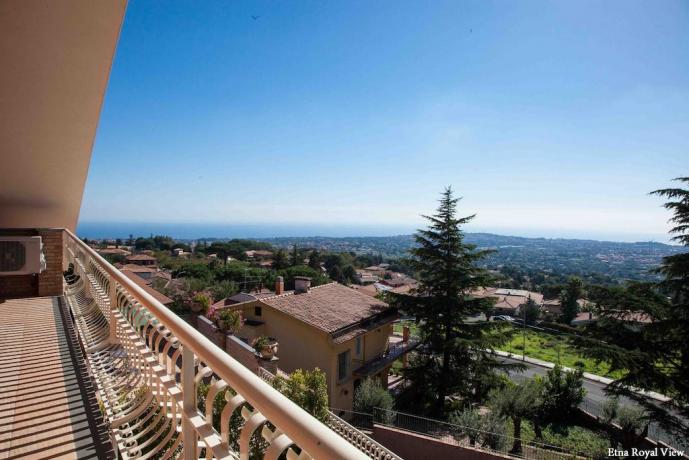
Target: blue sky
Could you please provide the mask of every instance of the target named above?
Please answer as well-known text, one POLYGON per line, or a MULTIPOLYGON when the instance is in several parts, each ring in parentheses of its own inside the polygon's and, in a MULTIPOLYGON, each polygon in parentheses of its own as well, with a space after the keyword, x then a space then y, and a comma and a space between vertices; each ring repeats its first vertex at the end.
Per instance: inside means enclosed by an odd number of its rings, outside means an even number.
POLYGON ((689 3, 678 1, 535 2, 386 1, 366 2, 159 2, 130 0, 102 113, 82 207, 81 222, 167 222, 282 225, 385 228, 394 233, 423 225, 419 214, 433 212, 439 192, 449 184, 462 196, 461 210, 479 214, 468 230, 534 236, 665 240, 667 214, 647 192, 670 184, 669 179, 689 172, 689 3))

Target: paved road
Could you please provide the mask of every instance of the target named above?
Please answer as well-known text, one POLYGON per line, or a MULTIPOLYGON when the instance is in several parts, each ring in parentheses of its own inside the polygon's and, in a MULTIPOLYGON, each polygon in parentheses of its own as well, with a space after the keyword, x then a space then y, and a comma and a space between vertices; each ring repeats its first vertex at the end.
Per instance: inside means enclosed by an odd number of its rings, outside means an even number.
MULTIPOLYGON (((545 376, 549 369, 517 359, 503 358, 504 361, 520 363, 525 365, 528 367, 522 372, 516 372, 511 375, 515 381, 520 381, 527 378, 531 378, 537 375, 541 376, 545 376)), ((603 404, 608 398, 604 392, 605 384, 589 380, 583 379, 583 385, 587 392, 586 398, 597 403, 603 404)))
MULTIPOLYGON (((609 399, 604 390, 606 384, 589 380, 583 378, 583 386, 587 392, 581 407, 588 410, 596 415, 596 409, 600 409, 605 402, 609 399)), ((510 373, 510 378, 517 382, 536 376, 545 376, 549 369, 517 359, 507 358, 503 358, 504 361, 523 363, 527 368, 522 372, 516 372, 510 373)), ((649 437, 653 439, 659 439, 678 449, 687 448, 685 444, 687 441, 675 439, 655 424, 651 424, 649 431, 649 437)), ((627 398, 620 398, 620 404, 625 405, 635 405, 637 403, 627 398)))

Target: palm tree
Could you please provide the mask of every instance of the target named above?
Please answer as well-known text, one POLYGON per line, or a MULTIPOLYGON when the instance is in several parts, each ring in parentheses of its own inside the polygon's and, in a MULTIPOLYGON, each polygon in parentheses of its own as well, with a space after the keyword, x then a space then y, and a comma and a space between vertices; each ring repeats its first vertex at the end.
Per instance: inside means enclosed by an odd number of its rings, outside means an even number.
POLYGON ((520 454, 522 449, 521 438, 521 424, 523 419, 528 419, 533 420, 538 417, 541 397, 541 384, 535 380, 528 380, 519 384, 509 384, 501 389, 491 392, 489 396, 489 405, 496 414, 511 419, 513 423, 514 434, 513 435, 514 439, 513 446, 510 452, 516 454, 520 454))

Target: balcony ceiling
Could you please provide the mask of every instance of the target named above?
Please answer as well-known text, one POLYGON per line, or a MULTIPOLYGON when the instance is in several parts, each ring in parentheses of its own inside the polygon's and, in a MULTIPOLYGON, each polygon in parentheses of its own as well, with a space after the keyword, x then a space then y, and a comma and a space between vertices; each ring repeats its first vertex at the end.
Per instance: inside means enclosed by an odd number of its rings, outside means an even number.
POLYGON ((126 0, 2 0, 0 7, 0 227, 63 227, 75 229, 100 111, 126 5, 126 0))

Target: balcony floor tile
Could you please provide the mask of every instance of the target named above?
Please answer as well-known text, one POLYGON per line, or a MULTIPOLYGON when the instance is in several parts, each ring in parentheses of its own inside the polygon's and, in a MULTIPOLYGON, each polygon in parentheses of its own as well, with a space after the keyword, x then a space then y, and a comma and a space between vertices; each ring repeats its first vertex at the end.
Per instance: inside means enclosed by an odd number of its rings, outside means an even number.
POLYGON ((81 367, 77 354, 80 350, 72 332, 65 327, 60 299, 53 297, 7 300, 0 305, 0 460, 19 458, 107 458, 109 449, 103 438, 104 431, 98 416, 94 411, 93 389, 83 384, 89 378, 81 367))

